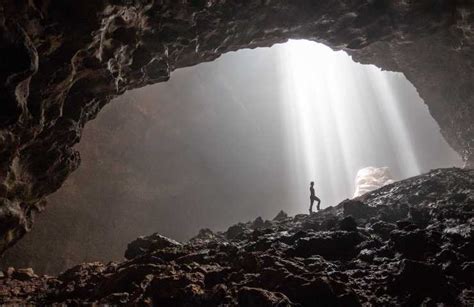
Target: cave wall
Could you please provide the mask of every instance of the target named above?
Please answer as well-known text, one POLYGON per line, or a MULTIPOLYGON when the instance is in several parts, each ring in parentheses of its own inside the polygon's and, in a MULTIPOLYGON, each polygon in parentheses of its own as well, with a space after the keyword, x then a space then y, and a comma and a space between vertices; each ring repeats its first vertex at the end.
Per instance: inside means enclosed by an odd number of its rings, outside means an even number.
MULTIPOLYGON (((156 232, 178 241, 188 240, 201 229, 223 230, 237 222, 254 220, 256 216, 271 220, 280 209, 291 215, 308 211, 306 166, 294 164, 303 156, 292 157, 298 137, 291 130, 302 118, 287 118, 296 98, 281 92, 290 91, 285 67, 289 66, 284 55, 298 51, 301 44, 323 59, 307 59, 324 65, 326 61, 335 62, 346 72, 344 89, 352 99, 341 102, 336 98, 330 100, 341 117, 332 117, 331 112, 315 100, 316 108, 335 122, 317 135, 321 142, 313 156, 317 165, 329 155, 332 161, 325 163, 314 176, 317 180, 317 195, 322 201, 322 208, 335 205, 354 194, 354 178, 359 168, 369 165, 384 165, 390 168, 392 179, 400 179, 423 172, 439 167, 462 166, 459 157, 446 143, 413 86, 399 73, 381 72, 374 66, 355 64, 344 52, 333 52, 320 44, 293 41, 288 44, 229 53, 214 61, 174 71, 169 81, 126 92, 102 109, 97 118, 86 125, 79 144, 75 147, 81 154, 81 166, 70 176, 59 190, 48 197, 48 209, 36 218, 34 229, 6 252, 0 260, 0 268, 17 267, 32 267, 37 274, 56 275, 78 263, 100 261, 121 260, 128 243, 140 236, 156 232), (394 106, 403 120, 403 126, 409 132, 409 150, 415 157, 417 168, 399 156, 396 140, 384 114, 374 111, 384 103, 394 106), (371 80, 386 80, 393 97, 375 90, 371 80), (342 146, 334 147, 327 144, 338 138, 342 146), (351 155, 341 157, 342 148, 351 155), (359 131, 349 137, 345 132, 359 131)), ((333 67, 321 67, 317 74, 333 81, 333 67)), ((324 86, 315 85, 323 98, 324 86)), ((314 117, 319 122, 325 118, 314 117)))
POLYGON ((420 1, 353 0, 321 1, 302 0, 230 1, 223 0, 161 1, 102 0, 98 1, 47 0, 2 1, 0 5, 0 94, 2 98, 0 105, 0 253, 12 245, 32 227, 34 214, 45 207, 45 197, 58 189, 80 162, 79 153, 72 148, 80 139, 81 131, 86 122, 94 118, 104 105, 127 90, 167 80, 174 69, 212 60, 231 50, 268 46, 294 38, 303 38, 324 43, 335 49, 343 49, 361 63, 372 63, 385 69, 403 72, 416 87, 440 126, 443 134, 451 146, 461 154, 467 165, 472 165, 474 159, 473 114, 473 71, 472 48, 474 34, 471 29, 474 17, 471 1, 424 0, 420 1))
MULTIPOLYGON (((209 65, 174 72, 170 82, 128 92, 106 106, 94 121, 89 122, 76 149, 81 151, 81 167, 71 175, 59 190, 48 197, 48 209, 36 218, 34 229, 5 253, 0 261, 0 268, 15 267, 33 267, 39 274, 57 274, 74 265, 83 262, 121 260, 127 244, 138 236, 156 232, 179 241, 188 240, 202 228, 223 229, 240 220, 248 220, 260 215, 270 218, 290 203, 286 188, 286 169, 272 167, 285 165, 284 150, 279 146, 283 133, 281 125, 273 121, 259 134, 254 133, 261 127, 262 112, 251 112, 264 109, 266 115, 275 118, 279 115, 278 108, 270 109, 279 97, 272 85, 278 82, 277 65, 262 55, 248 60, 259 73, 245 80, 245 83, 253 82, 259 90, 265 87, 258 79, 265 74, 261 71, 267 67, 273 80, 263 92, 248 90, 235 101, 229 101, 233 90, 243 93, 242 87, 233 87, 240 72, 230 69, 226 70, 209 65), (254 103, 248 106, 253 117, 248 118, 242 108, 242 96, 253 98, 254 103), (61 255, 52 261, 51 255, 61 255), (262 203, 262 193, 266 199, 262 203)), ((250 75, 242 70, 240 74, 250 75)))

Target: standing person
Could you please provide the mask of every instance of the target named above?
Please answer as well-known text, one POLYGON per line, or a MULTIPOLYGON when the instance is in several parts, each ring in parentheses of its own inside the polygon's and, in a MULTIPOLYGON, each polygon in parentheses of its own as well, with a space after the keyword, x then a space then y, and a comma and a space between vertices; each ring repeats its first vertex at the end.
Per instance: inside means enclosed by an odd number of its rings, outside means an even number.
POLYGON ((315 194, 314 186, 314 182, 311 182, 310 185, 310 209, 309 207, 310 216, 313 212, 312 211, 314 201, 317 201, 317 208, 318 212, 320 209, 320 205, 321 201, 315 194))

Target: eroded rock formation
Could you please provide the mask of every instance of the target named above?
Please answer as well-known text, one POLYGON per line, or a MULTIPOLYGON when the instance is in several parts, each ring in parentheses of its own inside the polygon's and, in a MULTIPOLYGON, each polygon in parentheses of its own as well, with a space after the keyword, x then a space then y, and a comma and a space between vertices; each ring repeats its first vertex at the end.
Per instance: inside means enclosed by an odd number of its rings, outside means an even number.
POLYGON ((73 147, 79 140, 82 128, 111 99, 129 89, 167 80, 173 69, 215 59, 223 53, 241 48, 269 46, 293 38, 304 38, 324 43, 336 49, 344 49, 360 62, 375 64, 385 69, 403 72, 418 89, 451 146, 459 152, 468 164, 473 162, 473 70, 472 49, 473 39, 472 25, 474 16, 471 1, 425 0, 419 1, 352 0, 348 1, 277 0, 257 1, 137 1, 104 0, 98 1, 47 0, 4 1, 0 2, 0 55, 2 59, 0 74, 1 93, 0 114, 0 252, 9 247, 31 228, 34 214, 44 207, 44 197, 58 189, 70 173, 79 166, 80 157, 73 147))
POLYGON ((358 306, 362 304, 377 306, 415 306, 426 305, 471 306, 474 302, 474 264, 472 260, 474 256, 474 170, 441 169, 383 187, 354 200, 347 200, 335 207, 330 207, 310 216, 302 215, 290 217, 281 211, 272 221, 258 218, 251 222, 234 225, 224 232, 215 233, 206 228, 187 243, 182 244, 157 234, 137 239, 128 245, 125 256, 128 260, 118 263, 86 263, 73 267, 57 277, 37 276, 30 270, 7 269, 0 278, 0 303, 35 304, 40 305, 56 303, 71 305, 89 303, 169 306, 358 306))

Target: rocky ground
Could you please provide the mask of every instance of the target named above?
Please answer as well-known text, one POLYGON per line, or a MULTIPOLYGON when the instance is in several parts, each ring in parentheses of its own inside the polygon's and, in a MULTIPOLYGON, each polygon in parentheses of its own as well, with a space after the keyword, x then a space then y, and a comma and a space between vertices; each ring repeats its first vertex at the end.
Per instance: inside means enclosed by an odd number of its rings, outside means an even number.
MULTIPOLYGON (((440 127, 443 136, 470 167, 474 167, 474 86, 474 68, 473 2, 469 0, 419 0, 415 1, 359 0, 294 1, 280 0, 253 0, 249 1, 213 0, 152 1, 112 0, 78 1, 70 0, 0 0, 0 98, 0 255, 32 229, 35 215, 44 209, 46 197, 59 189, 68 177, 80 165, 80 154, 75 148, 81 137, 84 125, 96 117, 99 111, 114 98, 129 90, 168 80, 174 70, 214 60, 224 53, 245 48, 267 47, 293 39, 306 39, 322 43, 336 50, 345 50, 357 62, 376 65, 381 69, 400 72, 414 85, 440 127)), ((254 69, 247 63, 243 63, 241 69, 254 69)))
POLYGON ((452 169, 436 170, 429 173, 392 184, 353 200, 347 200, 335 207, 330 207, 310 216, 303 214, 289 218, 283 211, 270 221, 259 218, 251 222, 234 225, 224 232, 215 233, 207 229, 201 230, 197 236, 183 244, 156 234, 138 239, 130 243, 125 253, 126 260, 119 263, 87 263, 71 268, 57 277, 36 276, 31 269, 9 269, 0 274, 0 304, 43 304, 66 303, 70 305, 95 302, 117 304, 171 306, 338 306, 382 305, 387 306, 435 306, 441 303, 448 306, 474 306, 474 170, 452 169))

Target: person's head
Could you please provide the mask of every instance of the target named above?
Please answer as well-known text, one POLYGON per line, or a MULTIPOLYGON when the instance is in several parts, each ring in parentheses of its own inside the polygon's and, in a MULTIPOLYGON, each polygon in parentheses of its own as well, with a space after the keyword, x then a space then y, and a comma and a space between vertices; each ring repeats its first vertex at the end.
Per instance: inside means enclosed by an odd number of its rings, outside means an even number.
POLYGON ((314 182, 312 180, 310 183, 311 186, 314 186, 314 182))

